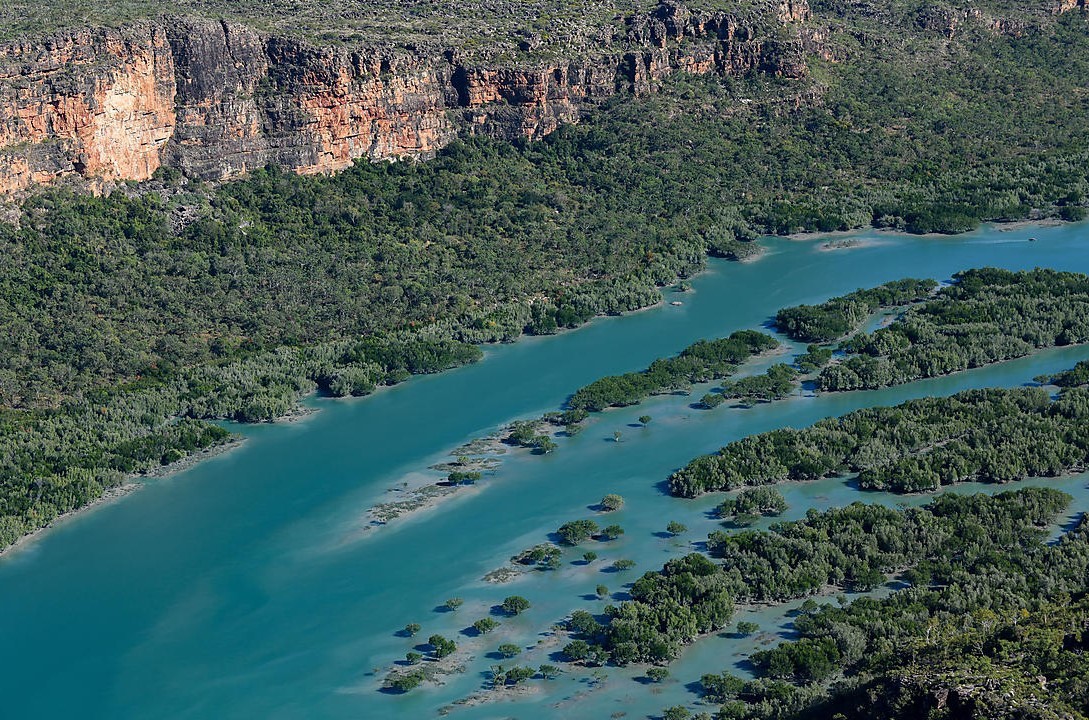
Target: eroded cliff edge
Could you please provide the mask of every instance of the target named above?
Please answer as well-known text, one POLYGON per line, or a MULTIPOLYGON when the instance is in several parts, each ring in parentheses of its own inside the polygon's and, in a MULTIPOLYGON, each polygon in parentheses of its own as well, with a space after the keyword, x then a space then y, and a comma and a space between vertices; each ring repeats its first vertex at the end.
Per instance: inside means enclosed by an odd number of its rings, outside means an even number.
POLYGON ((785 0, 759 13, 692 12, 674 2, 663 3, 650 14, 625 18, 617 37, 605 38, 600 48, 583 48, 568 59, 491 65, 460 59, 456 51, 428 52, 409 47, 358 49, 315 46, 297 39, 265 34, 235 23, 189 17, 137 22, 120 28, 86 29, 0 46, 0 192, 10 192, 72 176, 102 186, 122 180, 146 180, 164 164, 201 180, 223 180, 273 162, 306 173, 336 171, 358 159, 425 158, 463 132, 505 137, 541 137, 578 118, 584 106, 620 92, 648 93, 669 73, 765 74, 792 77, 805 75, 803 48, 811 39, 804 24, 810 14, 805 0, 785 0))

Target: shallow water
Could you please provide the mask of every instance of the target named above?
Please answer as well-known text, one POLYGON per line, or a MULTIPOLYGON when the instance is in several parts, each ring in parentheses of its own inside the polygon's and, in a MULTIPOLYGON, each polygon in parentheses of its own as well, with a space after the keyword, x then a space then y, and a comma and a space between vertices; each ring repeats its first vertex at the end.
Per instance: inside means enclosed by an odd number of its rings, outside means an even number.
MULTIPOLYGON (((706 515, 718 498, 682 501, 665 496, 660 483, 676 467, 737 437, 785 425, 801 426, 860 407, 984 386, 1014 386, 1089 357, 1089 347, 1067 348, 981 370, 880 391, 801 397, 750 409, 695 410, 688 405, 701 395, 656 397, 636 407, 606 412, 547 457, 508 452, 499 471, 438 509, 360 537, 363 512, 390 487, 442 459, 447 451, 508 421, 556 409, 573 389, 602 375, 637 369, 696 340, 764 324, 779 306, 808 302, 905 276, 947 278, 957 270, 988 264, 1017 269, 1041 266, 1089 272, 1088 225, 1001 231, 992 229, 945 240, 876 235, 872 246, 825 252, 815 243, 768 239, 769 254, 754 264, 711 263, 682 304, 594 322, 581 330, 489 349, 483 362, 437 376, 418 378, 359 401, 314 400, 321 412, 299 424, 241 428, 250 439, 242 447, 170 478, 150 481, 143 491, 64 524, 19 552, 0 558, 0 685, 8 718, 432 718, 440 707, 480 689, 492 649, 505 641, 531 646, 572 608, 602 609, 593 589, 600 582, 621 600, 625 584, 703 539, 717 524, 706 515), (625 496, 625 509, 606 517, 627 529, 620 541, 587 544, 602 557, 591 566, 572 563, 583 551, 568 551, 560 571, 530 573, 507 585, 492 586, 479 579, 568 520, 596 515, 589 507, 610 491, 625 496), (409 621, 423 624, 422 637, 442 632, 478 656, 444 686, 395 697, 376 692, 386 668, 418 642, 395 634, 409 621), (531 599, 533 608, 480 640, 457 633, 513 592, 531 599), (602 571, 613 559, 636 559, 637 568, 620 574, 602 571), (660 537, 671 518, 691 528, 682 538, 660 537), (451 595, 466 599, 455 614, 434 611, 451 595), (642 413, 654 417, 647 428, 630 427, 642 413)), ((636 682, 639 671, 611 669, 600 684, 577 672, 552 682, 533 681, 535 696, 453 711, 455 718, 554 717, 597 718, 621 711, 638 718, 696 698, 685 686, 709 669, 733 669, 746 652, 790 629, 784 608, 752 611, 764 632, 753 638, 712 638, 698 643, 671 667, 672 678, 658 687, 636 682)), ((918 503, 926 500, 857 492, 842 480, 784 486, 790 517, 856 500, 918 503)), ((1075 509, 1089 509, 1085 477, 1041 481, 1075 494, 1075 509)), ((556 647, 523 653, 522 664, 541 664, 556 647)))

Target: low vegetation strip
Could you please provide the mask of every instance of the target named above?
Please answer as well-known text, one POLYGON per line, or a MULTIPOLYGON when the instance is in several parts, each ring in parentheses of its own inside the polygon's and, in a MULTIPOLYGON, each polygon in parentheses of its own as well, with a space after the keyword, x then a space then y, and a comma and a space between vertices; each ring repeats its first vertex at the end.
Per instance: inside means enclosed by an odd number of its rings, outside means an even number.
POLYGON ((861 289, 844 296, 836 297, 817 305, 801 305, 779 310, 776 316, 776 325, 778 329, 792 339, 809 343, 824 343, 839 339, 860 328, 878 308, 898 306, 921 301, 930 296, 939 283, 931 280, 904 279, 887 283, 873 289, 861 289))
POLYGON ((1085 466, 1089 458, 1089 390, 1081 387, 1064 389, 1054 401, 1043 388, 969 390, 950 397, 913 400, 890 408, 868 408, 823 421, 801 430, 786 428, 755 435, 730 443, 715 454, 699 456, 669 478, 670 490, 675 496, 694 497, 706 492, 845 474, 857 474, 860 487, 904 493, 936 490, 942 486, 969 481, 1004 483, 1027 476, 1053 476, 1085 466))
POLYGON ((686 348, 676 357, 655 360, 646 370, 602 378, 576 391, 567 403, 572 410, 599 411, 611 406, 635 405, 652 394, 687 389, 694 383, 707 382, 733 374, 739 364, 756 354, 774 349, 779 346, 778 341, 766 334, 744 329, 722 339, 698 341, 686 348))
POLYGON ((1041 348, 1084 343, 1089 339, 1089 277, 1083 274, 1046 269, 1018 272, 983 267, 956 274, 952 285, 941 289, 932 300, 910 307, 892 323, 873 332, 854 335, 841 346, 850 355, 845 361, 825 367, 818 380, 821 390, 846 390, 878 388, 946 374, 1028 355, 1041 348))

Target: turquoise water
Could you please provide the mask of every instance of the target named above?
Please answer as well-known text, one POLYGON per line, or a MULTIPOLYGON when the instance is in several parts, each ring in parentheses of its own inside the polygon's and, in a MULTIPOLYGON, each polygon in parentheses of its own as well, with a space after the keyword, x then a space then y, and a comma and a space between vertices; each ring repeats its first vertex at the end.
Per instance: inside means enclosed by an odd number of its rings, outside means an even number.
MULTIPOLYGON (((433 718, 438 709, 481 688, 493 649, 504 641, 539 647, 518 658, 524 665, 549 662, 549 626, 577 607, 598 611, 605 604, 591 595, 599 582, 622 600, 625 584, 674 555, 688 551, 716 525, 706 514, 718 499, 678 500, 664 495, 660 482, 678 465, 744 435, 788 424, 799 427, 855 408, 986 385, 1013 386, 1088 357, 1089 348, 1066 348, 990 368, 881 391, 805 397, 750 409, 694 410, 687 405, 701 395, 656 397, 638 407, 606 412, 548 457, 511 452, 495 475, 440 508, 361 537, 364 513, 387 489, 442 458, 450 449, 510 421, 557 408, 572 390, 602 375, 637 369, 698 339, 763 325, 776 309, 911 275, 943 279, 968 266, 995 265, 1016 269, 1042 266, 1089 272, 1086 225, 1004 231, 990 229, 953 239, 923 239, 876 235, 871 246, 822 253, 816 243, 768 240, 769 254, 752 264, 714 263, 674 305, 597 321, 577 331, 489 349, 482 363, 437 376, 418 378, 360 401, 314 400, 321 412, 299 424, 242 428, 250 440, 241 447, 60 526, 20 552, 0 558, 0 682, 6 718, 433 718), (532 572, 507 585, 491 586, 480 578, 569 519, 594 516, 590 506, 611 491, 626 497, 625 509, 606 517, 627 529, 618 542, 592 545, 602 558, 590 567, 572 563, 583 551, 568 552, 559 572, 532 572), (395 633, 409 621, 456 639, 475 657, 443 686, 392 697, 376 691, 387 668, 416 643, 395 633), (480 640, 458 633, 513 592, 531 599, 533 608, 480 640), (672 518, 691 528, 679 540, 658 536, 672 518), (617 557, 637 560, 637 568, 622 574, 602 571, 617 557), (455 614, 434 611, 451 595, 466 599, 455 614), (654 417, 648 428, 629 427, 643 413, 654 417)), ((600 718, 621 710, 636 718, 696 699, 685 687, 707 669, 733 668, 744 653, 790 629, 784 608, 751 611, 765 632, 753 639, 711 638, 697 644, 670 668, 674 677, 659 687, 636 682, 639 671, 611 669, 603 682, 572 672, 553 682, 534 681, 535 695, 451 712, 455 718, 600 718)), ((860 499, 896 503, 922 500, 858 493, 841 481, 785 486, 791 516, 860 499)), ((1075 509, 1089 509, 1085 477, 1048 481, 1076 495, 1075 509)))

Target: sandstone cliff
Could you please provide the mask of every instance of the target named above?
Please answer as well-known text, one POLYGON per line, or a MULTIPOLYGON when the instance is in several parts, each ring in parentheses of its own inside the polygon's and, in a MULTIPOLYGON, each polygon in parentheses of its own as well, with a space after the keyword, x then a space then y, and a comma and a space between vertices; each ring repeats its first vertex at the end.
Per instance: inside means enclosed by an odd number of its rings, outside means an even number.
POLYGON ((316 47, 296 39, 265 35, 238 24, 193 18, 138 22, 119 29, 90 29, 0 46, 0 191, 10 192, 72 176, 102 186, 122 180, 145 180, 164 164, 194 177, 219 181, 274 162, 304 172, 335 171, 358 159, 425 158, 463 132, 505 137, 541 137, 578 118, 586 105, 619 92, 648 93, 670 72, 803 76, 801 35, 792 28, 810 16, 805 0, 785 0, 766 17, 694 12, 668 1, 648 15, 628 18, 613 41, 571 59, 490 67, 460 59, 454 50, 435 55, 409 48, 356 49, 316 47))

